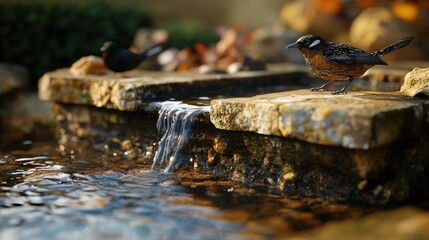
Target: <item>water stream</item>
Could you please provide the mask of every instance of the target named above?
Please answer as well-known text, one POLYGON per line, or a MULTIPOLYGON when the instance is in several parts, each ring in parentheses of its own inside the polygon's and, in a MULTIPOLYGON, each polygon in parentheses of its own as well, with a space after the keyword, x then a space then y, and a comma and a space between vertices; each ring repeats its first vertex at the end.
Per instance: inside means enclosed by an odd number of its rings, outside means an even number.
POLYGON ((167 163, 164 172, 172 172, 175 166, 181 161, 187 161, 186 156, 184 156, 179 152, 182 148, 189 140, 193 136, 192 128, 197 120, 198 121, 202 114, 207 114, 209 111, 209 106, 197 106, 188 104, 178 101, 168 101, 160 103, 159 117, 157 123, 157 128, 159 132, 163 134, 159 143, 159 147, 155 154, 152 166, 152 169, 159 169, 162 164, 167 163))

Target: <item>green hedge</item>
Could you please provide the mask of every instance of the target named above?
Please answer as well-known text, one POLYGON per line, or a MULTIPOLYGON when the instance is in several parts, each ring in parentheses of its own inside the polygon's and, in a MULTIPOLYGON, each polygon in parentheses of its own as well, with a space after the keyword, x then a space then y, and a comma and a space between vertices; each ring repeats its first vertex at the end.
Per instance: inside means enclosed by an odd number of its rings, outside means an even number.
POLYGON ((163 25, 162 28, 167 30, 169 33, 169 46, 174 47, 181 49, 187 47, 193 47, 195 43, 200 42, 209 45, 215 43, 219 40, 219 36, 215 33, 213 29, 209 28, 199 21, 195 20, 177 20, 179 21, 170 22, 163 25))
POLYGON ((101 1, 81 1, 77 3, 68 2, 60 4, 56 1, 12 1, 0 3, 0 62, 20 64, 29 68, 34 79, 39 78, 44 72, 68 66, 81 57, 89 54, 99 55, 99 49, 105 41, 112 40, 123 46, 129 46, 132 42, 136 30, 141 27, 152 27, 152 22, 148 14, 140 11, 132 6, 110 6, 101 1))

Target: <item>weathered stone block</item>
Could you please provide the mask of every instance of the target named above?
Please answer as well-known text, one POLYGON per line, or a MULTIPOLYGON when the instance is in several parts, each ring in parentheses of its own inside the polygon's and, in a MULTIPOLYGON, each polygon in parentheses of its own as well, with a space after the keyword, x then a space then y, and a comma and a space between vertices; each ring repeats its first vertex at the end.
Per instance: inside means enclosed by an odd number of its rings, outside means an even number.
POLYGON ((337 96, 322 92, 311 92, 307 90, 301 90, 255 96, 251 98, 237 98, 213 100, 211 104, 211 120, 217 128, 227 130, 250 131, 262 134, 289 137, 313 143, 357 149, 368 149, 389 144, 418 131, 427 124, 425 117, 429 105, 429 101, 409 98, 398 93, 352 92, 346 95, 337 96))
POLYGON ((302 66, 290 65, 283 65, 268 71, 248 72, 240 72, 233 74, 207 74, 189 73, 183 74, 162 72, 130 71, 122 74, 88 75, 72 75, 68 69, 63 69, 47 73, 39 80, 39 97, 43 100, 73 104, 85 104, 100 107, 128 111, 144 110, 150 102, 166 100, 173 98, 184 98, 219 95, 238 94, 246 94, 257 91, 261 88, 270 88, 291 89, 304 84, 304 79, 309 80, 307 72, 302 66))

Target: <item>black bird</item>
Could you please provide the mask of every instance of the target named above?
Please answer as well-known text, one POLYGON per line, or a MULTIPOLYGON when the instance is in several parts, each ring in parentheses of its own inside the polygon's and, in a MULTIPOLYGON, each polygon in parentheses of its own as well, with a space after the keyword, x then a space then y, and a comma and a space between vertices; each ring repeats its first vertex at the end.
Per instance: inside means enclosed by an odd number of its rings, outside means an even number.
POLYGON ((330 92, 333 94, 347 93, 346 89, 354 79, 364 74, 367 70, 375 65, 386 65, 388 64, 379 58, 391 52, 406 46, 415 38, 413 37, 407 37, 392 44, 378 51, 372 53, 368 53, 360 49, 349 46, 341 43, 331 42, 327 42, 319 36, 311 35, 307 35, 298 39, 295 43, 290 44, 285 48, 298 48, 304 56, 307 66, 314 75, 330 82, 324 84, 319 87, 309 89, 315 91, 322 90, 326 91, 325 87, 337 81, 347 81, 347 83, 342 89, 330 92))
POLYGON ((126 49, 122 48, 113 42, 110 41, 105 43, 100 49, 105 64, 107 68, 115 72, 122 72, 131 70, 136 68, 143 61, 147 58, 156 54, 162 51, 163 49, 162 45, 157 45, 153 46, 146 50, 138 54, 130 51, 126 49))

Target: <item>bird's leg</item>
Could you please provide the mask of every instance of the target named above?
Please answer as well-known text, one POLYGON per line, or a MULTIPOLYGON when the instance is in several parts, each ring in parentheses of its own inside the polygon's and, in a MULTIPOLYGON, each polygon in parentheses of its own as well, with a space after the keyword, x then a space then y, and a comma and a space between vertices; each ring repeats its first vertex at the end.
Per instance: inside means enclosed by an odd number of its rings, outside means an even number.
POLYGON ((335 82, 336 81, 332 81, 328 82, 319 87, 310 88, 310 91, 317 91, 321 90, 326 91, 327 89, 325 87, 335 82))
POLYGON ((331 92, 331 95, 346 94, 347 94, 346 88, 352 83, 353 79, 354 78, 349 77, 347 84, 341 89, 340 90, 336 90, 331 92))

